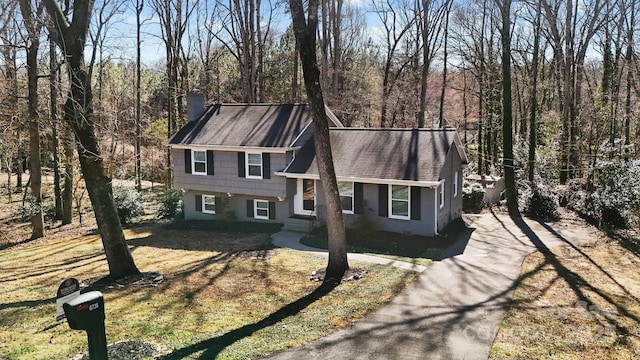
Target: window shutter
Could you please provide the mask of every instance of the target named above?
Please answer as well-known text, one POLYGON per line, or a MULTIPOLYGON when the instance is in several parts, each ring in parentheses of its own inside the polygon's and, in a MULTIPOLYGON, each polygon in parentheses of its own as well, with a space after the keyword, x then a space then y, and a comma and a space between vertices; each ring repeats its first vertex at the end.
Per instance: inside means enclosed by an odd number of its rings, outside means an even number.
POLYGON ((411 192, 410 195, 411 217, 412 220, 421 220, 421 188, 413 186, 409 188, 411 192))
POLYGON ((361 183, 355 182, 354 185, 354 213, 357 214, 363 214, 364 212, 363 186, 363 184, 361 183))
POLYGON ((202 212, 202 195, 195 195, 195 207, 197 212, 202 212))
POLYGON ((378 215, 382 217, 388 217, 388 185, 386 184, 379 184, 378 187, 378 198, 379 202, 378 207, 378 215))
POLYGON ((238 152, 238 176, 242 178, 246 177, 245 172, 245 153, 243 152, 238 152))
POLYGON ((215 174, 214 165, 214 151, 212 150, 208 150, 206 151, 207 163, 207 175, 213 175, 215 174))
POLYGON ((262 159, 263 175, 263 179, 270 179, 271 177, 270 158, 270 153, 262 153, 262 159))
POLYGON ((275 202, 270 202, 268 203, 269 209, 269 219, 274 220, 276 219, 276 211, 275 202))
POLYGON ((185 173, 191 174, 192 173, 191 164, 191 150, 189 149, 184 149, 185 165, 185 173))
POLYGON ((246 203, 247 217, 250 218, 254 218, 254 201, 252 200, 247 200, 246 203))

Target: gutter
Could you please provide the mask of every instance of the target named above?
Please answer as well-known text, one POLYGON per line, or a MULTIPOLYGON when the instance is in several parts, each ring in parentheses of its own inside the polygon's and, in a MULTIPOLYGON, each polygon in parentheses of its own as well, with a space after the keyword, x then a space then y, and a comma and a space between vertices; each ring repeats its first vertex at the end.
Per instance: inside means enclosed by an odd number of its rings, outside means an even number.
MULTIPOLYGON (((401 185, 418 186, 430 188, 437 188, 442 181, 419 181, 409 180, 391 179, 369 178, 336 176, 337 181, 341 181, 356 182, 372 184, 384 184, 401 185)), ((278 172, 275 172, 274 175, 287 178, 320 180, 319 175, 313 174, 297 174, 282 171, 278 172)))

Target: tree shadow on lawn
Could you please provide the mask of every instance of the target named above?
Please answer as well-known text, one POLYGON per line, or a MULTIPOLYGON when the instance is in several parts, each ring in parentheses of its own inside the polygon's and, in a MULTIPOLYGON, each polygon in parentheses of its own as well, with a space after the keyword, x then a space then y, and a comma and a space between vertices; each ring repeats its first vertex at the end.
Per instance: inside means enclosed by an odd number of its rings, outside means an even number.
POLYGON ((169 354, 159 358, 160 360, 181 359, 200 351, 204 351, 199 357, 199 359, 212 359, 222 352, 225 348, 242 339, 250 336, 256 332, 276 324, 281 321, 297 314, 316 301, 328 294, 339 285, 339 282, 330 281, 326 281, 312 292, 301 298, 285 306, 261 320, 255 323, 249 324, 223 334, 174 351, 169 354))
MULTIPOLYGON (((524 278, 532 276, 546 265, 551 265, 560 278, 565 280, 580 301, 591 303, 587 292, 593 292, 610 304, 615 307, 618 313, 636 322, 640 322, 640 317, 628 311, 626 307, 620 303, 618 296, 613 296, 602 290, 596 285, 592 284, 581 275, 573 271, 563 264, 561 260, 550 250, 540 238, 529 226, 522 217, 514 216, 511 218, 515 225, 523 232, 536 248, 540 252, 544 255, 545 261, 532 271, 522 275, 519 279, 517 283, 521 283, 524 278)), ((638 299, 632 294, 610 274, 585 253, 575 246, 572 242, 565 238, 548 225, 544 223, 539 223, 554 236, 565 243, 577 252, 589 262, 594 265, 607 277, 613 282, 629 297, 638 301, 638 299)), ((607 321, 616 328, 617 332, 626 336, 630 335, 630 331, 623 325, 613 317, 606 317, 607 321)), ((506 230, 510 232, 501 220, 496 217, 496 220, 500 222, 506 230)), ((555 280, 548 285, 551 286, 555 280)))
MULTIPOLYGON (((451 359, 463 342, 471 349, 486 350, 488 355, 504 315, 501 311, 508 310, 510 306, 515 309, 532 310, 541 309, 532 303, 537 299, 512 300, 515 289, 527 279, 549 272, 549 265, 556 271, 553 278, 534 291, 545 294, 559 281, 564 280, 581 301, 593 304, 594 295, 599 296, 617 309, 621 316, 638 321, 638 315, 629 312, 619 296, 611 295, 597 283, 591 282, 580 274, 568 268, 565 260, 555 255, 541 239, 542 233, 537 234, 522 217, 503 218, 493 214, 498 229, 486 228, 487 245, 514 246, 513 256, 491 257, 487 254, 464 257, 452 256, 445 261, 455 264, 448 271, 462 277, 457 288, 447 290, 447 281, 427 270, 414 285, 425 287, 433 291, 443 288, 442 302, 420 304, 404 302, 406 316, 399 316, 388 321, 374 321, 366 326, 359 325, 338 336, 333 336, 314 344, 313 348, 301 348, 294 354, 300 358, 320 358, 327 353, 335 354, 335 346, 342 346, 346 349, 363 349, 361 356, 365 355, 368 348, 376 348, 385 343, 385 355, 390 358, 405 356, 408 348, 415 347, 417 357, 423 354, 441 355, 451 359), (536 249, 543 254, 544 260, 528 271, 511 276, 502 274, 500 266, 516 261, 520 266, 524 256, 536 249), (494 286, 492 278, 509 278, 502 285, 494 286), (485 262, 488 257, 496 262, 488 267, 485 262), (475 299, 467 294, 484 293, 475 299), (432 288, 435 282, 440 282, 441 287, 432 288), (486 269, 481 271, 474 271, 475 267, 486 269)), ((601 321, 609 321, 621 335, 637 336, 623 323, 625 319, 605 316, 601 321)), ((548 225, 540 223, 552 236, 572 246, 571 240, 565 238, 548 225)), ((580 257, 595 263, 584 251, 578 251, 580 257)), ((502 253, 497 249, 487 247, 490 254, 502 253)))

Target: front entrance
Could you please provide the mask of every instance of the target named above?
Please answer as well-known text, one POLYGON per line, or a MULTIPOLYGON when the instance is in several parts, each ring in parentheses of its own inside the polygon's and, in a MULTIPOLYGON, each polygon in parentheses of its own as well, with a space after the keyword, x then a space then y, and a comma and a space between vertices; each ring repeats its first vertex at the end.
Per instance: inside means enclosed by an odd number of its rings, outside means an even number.
POLYGON ((311 179, 297 179, 297 191, 294 197, 294 212, 299 215, 315 215, 315 180, 311 179))

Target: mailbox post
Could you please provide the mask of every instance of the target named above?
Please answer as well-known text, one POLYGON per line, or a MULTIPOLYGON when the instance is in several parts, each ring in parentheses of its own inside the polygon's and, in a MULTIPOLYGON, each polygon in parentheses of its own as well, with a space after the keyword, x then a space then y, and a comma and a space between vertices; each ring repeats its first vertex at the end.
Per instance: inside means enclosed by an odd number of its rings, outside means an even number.
POLYGON ((63 304, 63 308, 70 328, 77 330, 84 330, 87 332, 89 353, 90 360, 107 360, 107 350, 105 324, 104 323, 105 317, 104 302, 103 295, 98 291, 92 291, 80 295, 63 304))

